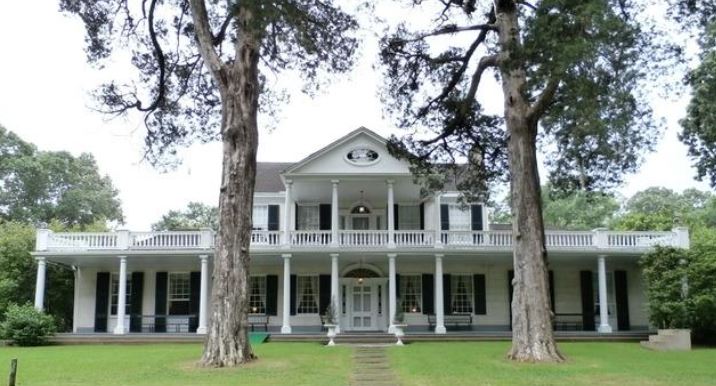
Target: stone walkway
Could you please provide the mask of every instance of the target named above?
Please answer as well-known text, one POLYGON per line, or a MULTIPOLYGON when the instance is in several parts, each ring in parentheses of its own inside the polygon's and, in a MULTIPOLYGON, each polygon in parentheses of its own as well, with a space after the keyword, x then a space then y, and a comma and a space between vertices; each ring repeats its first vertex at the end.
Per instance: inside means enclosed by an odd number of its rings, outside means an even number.
POLYGON ((351 379, 351 385, 357 386, 370 385, 382 386, 395 385, 399 384, 389 365, 386 353, 386 345, 356 345, 354 348, 353 362, 354 360, 353 372, 351 379))

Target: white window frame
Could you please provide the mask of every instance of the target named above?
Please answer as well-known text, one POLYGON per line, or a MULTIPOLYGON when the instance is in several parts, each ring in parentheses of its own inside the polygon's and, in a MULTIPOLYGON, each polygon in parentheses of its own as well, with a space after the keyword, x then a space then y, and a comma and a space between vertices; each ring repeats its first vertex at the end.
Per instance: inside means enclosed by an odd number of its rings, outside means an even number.
POLYGON ((421 206, 412 204, 408 205, 404 205, 400 204, 398 212, 398 222, 400 230, 419 230, 422 228, 420 226, 421 206), (404 217, 409 213, 412 218, 404 217))
POLYGON ((258 204, 253 206, 252 219, 252 229, 255 230, 268 231, 269 215, 269 204, 258 204))
MULTIPOLYGON (((111 273, 110 278, 109 310, 108 314, 111 316, 116 316, 117 314, 118 303, 119 281, 119 273, 111 273)), ((131 273, 127 273, 126 278, 126 286, 125 311, 125 315, 130 315, 131 305, 131 273)))
POLYGON ((449 231, 468 231, 472 230, 471 206, 465 206, 461 204, 452 203, 448 205, 449 231))
POLYGON ((400 274, 400 285, 401 303, 402 311, 406 313, 422 313, 423 309, 422 278, 422 274, 400 274), (408 291, 408 285, 413 283, 412 292, 408 291))
POLYGON ((167 299, 166 312, 168 316, 171 309, 171 302, 191 302, 191 276, 190 272, 169 272, 167 280, 167 299), (173 286, 172 281, 172 276, 180 276, 178 275, 186 276, 186 292, 185 296, 175 297, 179 294, 175 293, 173 286))
POLYGON ((473 289, 474 283, 472 274, 451 274, 451 289, 450 287, 451 295, 450 299, 451 301, 451 309, 453 314, 473 314, 475 310, 474 287, 473 289), (469 312, 465 310, 465 305, 461 306, 459 304, 456 308, 456 299, 462 294, 458 293, 459 284, 458 282, 463 280, 465 281, 466 291, 468 293, 464 294, 468 297, 469 312), (459 307, 460 311, 455 309, 459 307), (462 280, 458 280, 459 277, 462 280))
POLYGON ((265 315, 266 313, 267 295, 266 297, 267 289, 266 275, 253 275, 248 279, 250 280, 249 291, 249 312, 252 314, 261 315, 265 315), (258 286, 254 286, 256 280, 258 282, 258 286), (258 293, 254 293, 254 289, 258 289, 258 293), (255 307, 257 311, 254 311, 255 307))
POLYGON ((309 231, 316 230, 316 231, 320 229, 320 210, 318 204, 299 204, 297 208, 296 229, 299 230, 307 230, 309 231), (311 218, 307 218, 305 210, 310 209, 315 212, 315 218, 312 214, 313 219, 311 218), (309 220, 315 220, 315 224, 313 221, 309 222, 309 220))
POLYGON ((296 315, 318 315, 320 306, 319 301, 320 288, 319 275, 307 274, 305 275, 297 275, 296 280, 296 315), (313 292, 305 295, 308 296, 304 299, 304 287, 307 280, 310 280, 311 287, 309 287, 313 292), (314 304, 304 305, 304 301, 311 302, 311 300, 314 304))

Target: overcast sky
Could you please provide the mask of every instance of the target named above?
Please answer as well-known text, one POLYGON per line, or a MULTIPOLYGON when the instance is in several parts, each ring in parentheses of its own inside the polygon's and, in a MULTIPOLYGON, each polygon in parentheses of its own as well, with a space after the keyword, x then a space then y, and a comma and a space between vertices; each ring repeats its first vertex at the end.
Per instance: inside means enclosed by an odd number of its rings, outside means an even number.
MULTIPOLYGON (((120 193, 127 229, 145 230, 167 210, 182 208, 189 200, 215 204, 218 198, 221 154, 219 144, 197 145, 186 151, 183 166, 173 172, 162 174, 141 160, 144 129, 138 119, 106 121, 106 117, 89 109, 91 101, 88 95, 103 76, 86 64, 84 50, 84 30, 79 20, 59 14, 56 1, 0 1, 0 124, 44 150, 66 150, 76 155, 82 152, 90 152, 96 157, 101 173, 110 175, 120 193)), ((293 95, 290 103, 283 109, 277 129, 261 132, 258 161, 296 161, 360 126, 365 126, 383 135, 398 133, 391 120, 384 117, 377 94, 381 75, 372 67, 376 61, 376 42, 373 38, 363 46, 361 60, 353 72, 337 80, 320 95, 312 99, 300 94, 298 81, 287 79, 293 95)), ((658 117, 666 120, 668 129, 655 152, 649 156, 638 174, 629 177, 619 192, 627 196, 651 186, 665 186, 679 191, 692 186, 707 190, 707 185, 693 180, 695 173, 686 155, 686 147, 677 140, 678 120, 684 115, 686 100, 666 100, 653 96, 653 105, 658 117)), ((495 84, 488 84, 480 89, 484 96, 501 95, 495 84)))

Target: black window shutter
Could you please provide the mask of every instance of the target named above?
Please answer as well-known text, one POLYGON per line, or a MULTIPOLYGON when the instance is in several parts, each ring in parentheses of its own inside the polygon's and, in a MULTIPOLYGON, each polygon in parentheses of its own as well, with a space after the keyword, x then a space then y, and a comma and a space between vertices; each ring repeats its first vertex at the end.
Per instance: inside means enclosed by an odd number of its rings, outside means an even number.
POLYGON ((168 276, 167 272, 156 272, 155 301, 155 315, 159 315, 155 319, 155 332, 166 332, 166 319, 165 317, 167 309, 167 284, 168 276))
POLYGON ((332 211, 331 204, 319 204, 319 230, 331 230, 332 215, 332 211))
POLYGON ((549 290, 550 298, 550 303, 552 312, 555 312, 555 295, 554 278, 554 274, 552 270, 549 270, 548 275, 549 290))
POLYGON ((474 274, 473 277, 473 286, 475 306, 475 315, 486 315, 486 282, 484 274, 474 274))
POLYGON ((399 230, 400 229, 399 222, 399 206, 398 204, 394 204, 394 228, 395 230, 399 230))
POLYGON ((627 272, 622 270, 615 270, 614 273, 615 293, 617 317, 617 326, 620 331, 630 330, 629 308, 628 303, 628 293, 627 272))
POLYGON ((277 315, 278 301, 278 275, 266 275, 266 315, 277 315))
POLYGON ((296 309, 297 303, 296 305, 297 296, 296 292, 297 288, 297 276, 295 275, 291 275, 290 278, 290 315, 296 315, 296 309))
POLYGON ((440 210, 441 216, 441 230, 449 230, 449 222, 450 224, 449 215, 449 206, 446 204, 441 204, 440 210))
POLYGON ((508 270, 508 301, 509 319, 510 331, 512 328, 512 307, 511 309, 512 303, 514 289, 513 286, 514 274, 514 270, 508 270))
POLYGON ((271 231, 278 231, 279 229, 279 205, 269 205, 268 208, 268 230, 271 231))
POLYGON ((200 300, 200 294, 201 276, 200 272, 190 272, 190 291, 189 312, 190 316, 189 321, 189 332, 196 332, 198 325, 198 319, 200 300))
POLYGON ((420 230, 425 230, 425 212, 424 207, 425 207, 424 203, 421 203, 420 206, 420 230))
POLYGON ((423 314, 431 315, 435 313, 434 308, 434 274, 422 274, 422 303, 423 301, 422 308, 423 314))
POLYGON ((319 275, 319 313, 323 316, 325 313, 326 309, 331 301, 331 275, 319 275))
POLYGON ((400 275, 398 274, 395 275, 396 285, 396 299, 400 299, 401 292, 400 281, 400 275))
POLYGON ((586 331, 591 331, 595 330, 594 309, 594 299, 592 277, 592 271, 580 271, 581 303, 582 301, 582 319, 583 329, 586 331))
POLYGON ((295 203, 294 206, 294 211, 295 229, 298 230, 303 230, 299 228, 299 207, 298 203, 295 203))
POLYGON ((471 219, 472 225, 471 229, 474 231, 479 231, 483 230, 482 206, 483 205, 471 205, 471 219))
POLYGON ((444 314, 448 315, 452 314, 451 291, 451 274, 443 274, 443 296, 444 314))
POLYGON ((107 326, 109 302, 110 276, 110 272, 97 272, 96 293, 95 316, 94 332, 107 332, 107 326))
POLYGON ((141 332, 142 326, 142 311, 143 289, 144 277, 143 272, 133 272, 131 275, 131 296, 130 319, 130 332, 141 332))

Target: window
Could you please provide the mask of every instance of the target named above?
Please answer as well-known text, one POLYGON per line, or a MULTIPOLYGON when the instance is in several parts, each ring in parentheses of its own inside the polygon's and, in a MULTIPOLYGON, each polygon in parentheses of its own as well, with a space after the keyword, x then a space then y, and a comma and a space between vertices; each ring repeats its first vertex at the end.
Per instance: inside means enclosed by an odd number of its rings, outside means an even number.
MULTIPOLYGON (((117 314, 118 299, 119 289, 119 275, 116 273, 112 273, 111 278, 111 288, 110 311, 111 316, 117 314)), ((125 309, 125 315, 129 315, 131 306, 131 274, 127 274, 126 286, 125 309)))
POLYGON ((471 275, 451 275, 451 300, 452 302, 451 307, 453 313, 473 313, 473 284, 471 275))
POLYGON ((249 299, 250 313, 255 314, 266 314, 266 276, 250 276, 250 290, 249 299))
POLYGON ((190 290, 190 273, 169 273, 168 304, 168 315, 189 315, 190 290))
POLYGON ((400 293, 402 297, 401 301, 403 312, 421 312, 422 308, 422 294, 421 275, 400 275, 400 293))
POLYGON ((471 230, 471 214, 470 207, 465 207, 461 205, 457 204, 450 204, 448 208, 449 210, 449 230, 466 231, 471 230))
POLYGON ((296 223, 297 230, 319 230, 319 207, 316 205, 302 205, 297 207, 297 225, 296 223))
POLYGON ((297 313, 302 314, 316 314, 319 312, 318 307, 318 276, 297 276, 297 301, 298 305, 297 309, 297 313))
POLYGON ((421 230, 420 215, 420 206, 416 205, 404 206, 400 205, 398 213, 398 222, 400 230, 421 230))
POLYGON ((253 208, 252 219, 253 223, 252 230, 268 230, 268 213, 269 209, 268 205, 255 205, 253 208))

